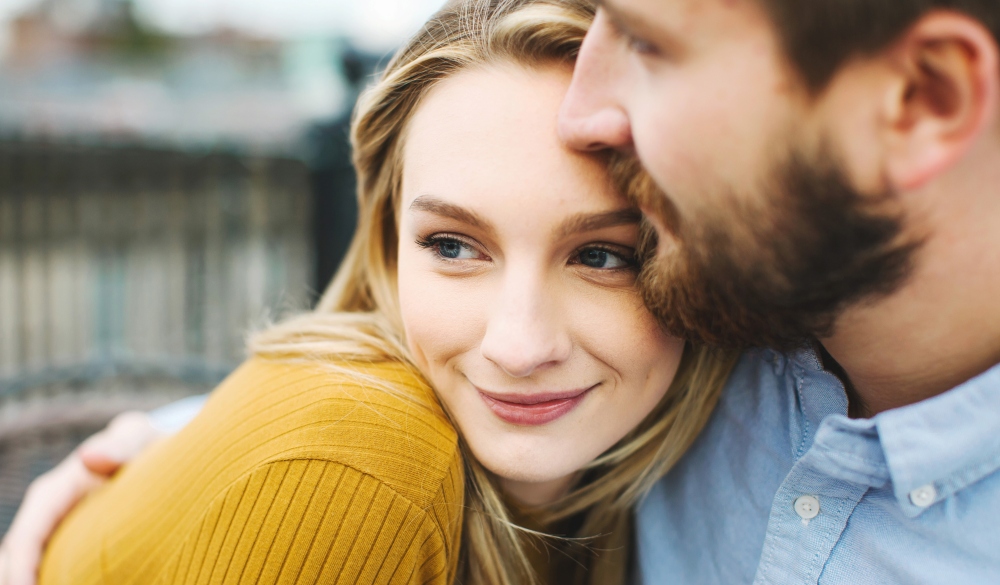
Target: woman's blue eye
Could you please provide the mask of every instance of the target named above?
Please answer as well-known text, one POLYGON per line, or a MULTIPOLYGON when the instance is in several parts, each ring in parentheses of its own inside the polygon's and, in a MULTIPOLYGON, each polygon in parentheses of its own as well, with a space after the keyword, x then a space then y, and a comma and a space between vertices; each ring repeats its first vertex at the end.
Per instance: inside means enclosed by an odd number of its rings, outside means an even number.
POLYGON ((597 248, 590 248, 580 252, 578 256, 578 261, 583 265, 591 268, 600 269, 610 269, 625 268, 631 266, 630 262, 615 253, 605 250, 597 248))
POLYGON ((447 260, 458 260, 477 259, 481 256, 473 246, 455 238, 445 237, 433 237, 424 239, 422 238, 417 241, 418 246, 429 249, 436 255, 441 258, 447 260))
POLYGON ((455 240, 446 240, 438 242, 438 250, 441 256, 451 259, 458 259, 460 256, 463 248, 463 244, 455 240))

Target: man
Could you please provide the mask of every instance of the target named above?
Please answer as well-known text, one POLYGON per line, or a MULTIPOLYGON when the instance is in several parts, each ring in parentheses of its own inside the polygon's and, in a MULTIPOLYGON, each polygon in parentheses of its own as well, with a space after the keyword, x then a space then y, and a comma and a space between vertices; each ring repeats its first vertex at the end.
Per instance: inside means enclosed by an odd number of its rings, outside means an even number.
POLYGON ((981 0, 605 0, 583 49, 561 119, 562 137, 578 149, 635 149, 666 195, 640 202, 658 231, 660 256, 643 275, 648 302, 669 328, 706 342, 780 348, 749 351, 735 371, 713 419, 693 449, 638 510, 639 574, 644 583, 775 583, 779 584, 1000 583, 1000 369, 1000 308, 992 293, 1000 289, 1000 76, 1000 1, 981 0))
POLYGON ((783 584, 1000 583, 1000 366, 1000 124, 1000 2, 990 0, 604 0, 578 60, 574 81, 561 113, 560 132, 569 145, 582 149, 634 149, 666 195, 640 202, 660 236, 659 257, 643 276, 648 303, 668 329, 703 341, 784 349, 748 352, 734 373, 713 419, 684 461, 657 487, 637 514, 640 574, 644 583, 778 583, 783 584))

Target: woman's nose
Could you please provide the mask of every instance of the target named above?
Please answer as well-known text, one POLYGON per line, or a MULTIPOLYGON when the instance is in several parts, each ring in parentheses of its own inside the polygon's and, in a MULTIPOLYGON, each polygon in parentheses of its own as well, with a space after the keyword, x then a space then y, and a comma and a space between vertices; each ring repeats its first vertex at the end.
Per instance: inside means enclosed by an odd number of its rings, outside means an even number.
POLYGON ((558 131, 561 139, 572 148, 584 151, 630 147, 632 139, 629 120, 614 95, 620 84, 615 61, 618 53, 611 45, 610 31, 604 17, 599 13, 584 41, 575 65, 573 79, 559 111, 558 131))
POLYGON ((512 377, 526 377, 541 369, 566 361, 573 349, 569 334, 561 320, 560 311, 545 299, 544 288, 523 282, 505 287, 501 297, 497 298, 481 346, 482 355, 512 377))

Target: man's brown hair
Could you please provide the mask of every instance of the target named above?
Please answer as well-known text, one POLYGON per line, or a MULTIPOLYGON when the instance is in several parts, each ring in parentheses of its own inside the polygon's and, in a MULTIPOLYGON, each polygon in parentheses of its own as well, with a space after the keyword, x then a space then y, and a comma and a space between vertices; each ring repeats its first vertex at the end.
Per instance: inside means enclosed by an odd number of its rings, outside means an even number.
POLYGON ((849 58, 873 53, 889 45, 925 14, 934 10, 951 10, 963 13, 981 22, 1000 43, 1000 0, 760 0, 772 17, 782 38, 788 58, 797 68, 810 88, 816 90, 823 88, 842 64, 849 58))

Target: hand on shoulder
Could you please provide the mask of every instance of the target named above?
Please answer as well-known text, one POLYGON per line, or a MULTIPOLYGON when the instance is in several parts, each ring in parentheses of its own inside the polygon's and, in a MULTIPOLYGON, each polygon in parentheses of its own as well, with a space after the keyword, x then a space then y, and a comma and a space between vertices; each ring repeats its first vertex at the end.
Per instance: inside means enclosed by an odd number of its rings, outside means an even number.
POLYGON ((130 461, 163 434, 155 428, 146 413, 128 412, 117 416, 105 429, 90 437, 56 467, 34 480, 27 490, 25 498, 0 546, 0 585, 35 585, 40 560, 50 537, 66 515, 79 501, 102 485, 124 464, 130 461))

